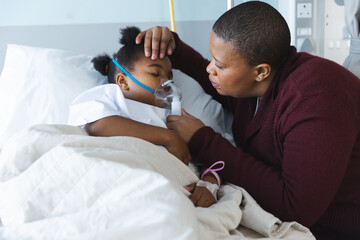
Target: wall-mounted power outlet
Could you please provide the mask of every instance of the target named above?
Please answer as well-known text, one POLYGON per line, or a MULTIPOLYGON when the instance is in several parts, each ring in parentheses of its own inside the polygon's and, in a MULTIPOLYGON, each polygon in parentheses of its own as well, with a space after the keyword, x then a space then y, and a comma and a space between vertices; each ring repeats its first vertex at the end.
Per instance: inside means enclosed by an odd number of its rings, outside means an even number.
POLYGON ((317 43, 315 35, 316 26, 314 25, 316 5, 316 0, 295 0, 295 32, 294 36, 296 46, 299 51, 303 51, 315 54, 318 49, 316 45, 317 43))
POLYGON ((298 3, 297 6, 297 18, 312 18, 312 3, 298 3))

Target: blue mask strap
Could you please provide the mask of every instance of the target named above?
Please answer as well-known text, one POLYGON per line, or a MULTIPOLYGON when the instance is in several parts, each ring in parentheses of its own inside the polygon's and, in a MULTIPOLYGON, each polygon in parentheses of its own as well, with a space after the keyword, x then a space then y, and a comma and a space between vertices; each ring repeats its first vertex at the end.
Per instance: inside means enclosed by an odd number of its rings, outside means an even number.
POLYGON ((153 89, 147 86, 140 82, 136 79, 128 72, 113 58, 112 59, 113 63, 118 67, 129 77, 137 84, 143 88, 149 91, 154 92, 154 93, 159 92, 159 91, 160 90, 156 91, 153 89))

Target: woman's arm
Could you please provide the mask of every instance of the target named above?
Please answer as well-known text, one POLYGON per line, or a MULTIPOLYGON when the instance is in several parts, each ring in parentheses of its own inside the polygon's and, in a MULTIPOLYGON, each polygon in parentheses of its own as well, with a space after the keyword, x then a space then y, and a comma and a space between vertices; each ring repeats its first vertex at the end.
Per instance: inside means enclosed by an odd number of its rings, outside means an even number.
POLYGON ((119 116, 109 116, 87 124, 85 126, 85 130, 92 136, 128 136, 140 138, 156 145, 160 145, 165 147, 169 152, 178 158, 182 161, 187 165, 191 158, 188 148, 185 142, 178 136, 176 134, 165 128, 155 126, 142 123, 126 118, 119 116))
MULTIPOLYGON (((345 109, 337 99, 328 101, 328 96, 316 96, 300 104, 295 112, 286 120, 281 128, 281 135, 277 135, 276 139, 283 141, 277 148, 283 148, 282 157, 279 161, 279 165, 267 163, 261 159, 258 152, 262 152, 269 148, 265 139, 255 138, 250 141, 256 141, 257 148, 251 143, 253 154, 248 152, 249 146, 244 149, 232 146, 228 141, 208 127, 199 129, 193 136, 188 144, 191 152, 201 162, 209 166, 219 160, 225 161, 225 168, 220 173, 224 181, 232 183, 242 187, 248 191, 265 210, 270 212, 284 221, 297 221, 306 226, 312 226, 326 210, 337 192, 343 180, 357 133, 357 123, 352 113, 345 109), (320 104, 321 108, 311 108, 315 103, 320 104)), ((276 152, 272 152, 266 157, 270 159, 276 159, 276 152)))

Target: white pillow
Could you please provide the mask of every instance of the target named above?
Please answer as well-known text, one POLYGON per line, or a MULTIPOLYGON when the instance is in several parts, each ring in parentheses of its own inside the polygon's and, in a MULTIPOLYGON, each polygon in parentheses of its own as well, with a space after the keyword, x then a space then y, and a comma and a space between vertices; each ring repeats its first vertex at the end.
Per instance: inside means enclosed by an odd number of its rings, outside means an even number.
POLYGON ((72 100, 82 92, 90 88, 106 82, 106 78, 104 77, 93 68, 91 62, 92 57, 60 50, 40 48, 9 44, 7 47, 6 57, 2 73, 0 79, 0 146, 2 146, 10 136, 26 127, 36 124, 44 123, 55 124, 66 124, 68 119, 69 107, 72 100))
MULTIPOLYGON (((19 131, 35 124, 66 124, 68 120, 70 102, 78 95, 89 88, 106 83, 107 79, 95 70, 91 62, 92 56, 81 55, 61 50, 41 48, 9 44, 7 48, 6 57, 3 70, 0 79, 0 110, 1 114, 0 123, 0 147, 14 134, 19 131)), ((191 78, 179 71, 174 70, 174 76, 175 82, 182 91, 183 96, 182 100, 183 106, 188 112, 203 121, 205 125, 212 127, 215 131, 222 133, 225 137, 229 137, 225 130, 224 112, 221 105, 204 92, 200 85, 191 78)))

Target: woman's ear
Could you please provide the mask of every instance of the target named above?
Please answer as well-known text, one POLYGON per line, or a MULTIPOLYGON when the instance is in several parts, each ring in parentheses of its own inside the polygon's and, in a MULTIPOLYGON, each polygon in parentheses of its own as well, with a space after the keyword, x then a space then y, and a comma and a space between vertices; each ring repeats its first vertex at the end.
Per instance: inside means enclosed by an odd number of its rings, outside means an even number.
POLYGON ((256 81, 260 82, 264 80, 270 75, 271 71, 271 66, 269 64, 263 63, 265 64, 260 64, 256 66, 256 72, 257 70, 256 77, 256 81))
POLYGON ((116 83, 120 88, 122 90, 126 90, 126 91, 130 89, 128 83, 128 81, 125 74, 123 73, 118 73, 116 76, 116 83))

